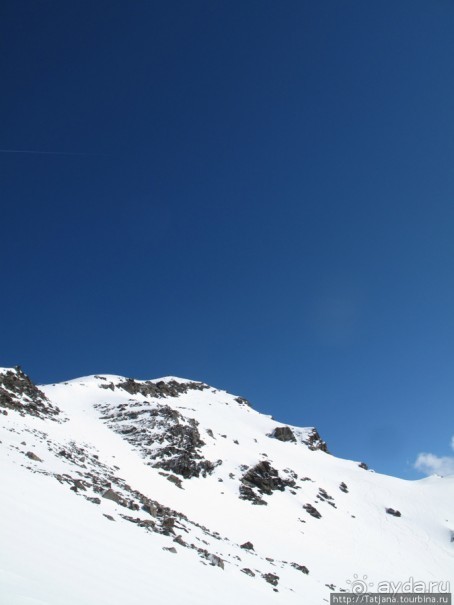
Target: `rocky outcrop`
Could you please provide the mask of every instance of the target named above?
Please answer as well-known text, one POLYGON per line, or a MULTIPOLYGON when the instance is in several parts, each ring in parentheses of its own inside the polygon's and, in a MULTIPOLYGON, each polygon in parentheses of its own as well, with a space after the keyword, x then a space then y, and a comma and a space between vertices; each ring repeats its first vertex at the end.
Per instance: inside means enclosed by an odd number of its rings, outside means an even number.
POLYGON ((320 512, 312 505, 309 503, 306 504, 302 507, 313 517, 317 519, 320 519, 322 516, 320 512))
POLYGON ((238 396, 234 400, 241 405, 248 407, 252 407, 251 403, 246 399, 238 396))
POLYGON ((305 565, 301 565, 293 562, 291 564, 292 567, 305 574, 309 574, 309 570, 305 565))
MULTIPOLYGON (((210 387, 204 383, 188 381, 189 382, 179 382, 174 380, 154 382, 150 381, 137 381, 131 378, 129 378, 123 382, 118 383, 115 387, 123 390, 132 395, 141 395, 145 397, 163 398, 168 397, 177 397, 191 390, 196 390, 201 391, 210 387)), ((105 385, 101 383, 100 388, 111 388, 109 384, 105 385)))
MULTIPOLYGON (((114 409, 108 406, 99 406, 104 415, 102 419, 106 421, 110 428, 121 434, 127 441, 140 451, 151 466, 168 471, 185 479, 196 477, 205 477, 213 471, 222 461, 213 462, 203 458, 200 450, 205 444, 201 437, 196 420, 182 416, 179 412, 169 406, 145 401, 144 403, 123 404, 114 409)), ((141 382, 133 384, 143 386, 141 382)))
POLYGON ((110 488, 107 490, 102 494, 103 498, 111 500, 118 504, 122 505, 123 507, 125 504, 125 500, 116 492, 110 488))
POLYGON ((334 502, 334 498, 330 495, 327 492, 324 488, 319 488, 318 495, 317 493, 316 499, 323 502, 326 502, 335 508, 337 508, 334 502))
POLYGON ((397 517, 401 517, 401 512, 392 508, 386 508, 386 513, 393 516, 397 517))
POLYGON ((267 504, 260 495, 271 495, 275 490, 284 491, 286 487, 294 487, 296 482, 292 479, 282 479, 279 475, 278 471, 267 461, 261 461, 256 465, 248 469, 241 479, 240 492, 240 499, 248 500, 255 504, 267 504))
POLYGON ((30 459, 34 461, 41 462, 43 460, 34 453, 30 451, 28 451, 27 453, 26 451, 26 456, 30 459))
POLYGON ((207 557, 207 559, 212 566, 216 566, 222 568, 220 569, 224 569, 224 561, 218 556, 211 553, 209 553, 207 557))
POLYGON ((269 436, 280 441, 285 442, 296 442, 296 438, 293 432, 290 427, 286 426, 282 427, 276 427, 273 431, 269 436))
POLYGON ((27 414, 41 418, 55 419, 60 414, 60 410, 52 405, 44 394, 31 380, 22 370, 18 365, 15 369, 0 372, 0 408, 5 408, 17 411, 22 415, 27 414))
POLYGON ((274 586, 277 586, 279 581, 279 576, 278 576, 275 574, 269 573, 265 573, 267 574, 262 574, 263 579, 267 582, 274 586))
POLYGON ((326 442, 322 439, 317 430, 317 429, 313 428, 306 439, 304 441, 310 450, 319 450, 329 454, 328 448, 326 442))

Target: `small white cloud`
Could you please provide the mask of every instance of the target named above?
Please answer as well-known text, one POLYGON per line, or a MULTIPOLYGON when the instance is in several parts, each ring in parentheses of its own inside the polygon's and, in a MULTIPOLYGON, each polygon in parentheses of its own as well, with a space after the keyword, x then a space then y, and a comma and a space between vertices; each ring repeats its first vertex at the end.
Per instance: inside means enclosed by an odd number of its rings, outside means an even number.
MULTIPOLYGON (((444 476, 454 474, 454 457, 448 456, 440 457, 430 453, 420 453, 417 458, 414 464, 414 467, 421 472, 427 475, 431 475, 436 474, 444 476)), ((454 437, 450 444, 454 446, 454 437)))

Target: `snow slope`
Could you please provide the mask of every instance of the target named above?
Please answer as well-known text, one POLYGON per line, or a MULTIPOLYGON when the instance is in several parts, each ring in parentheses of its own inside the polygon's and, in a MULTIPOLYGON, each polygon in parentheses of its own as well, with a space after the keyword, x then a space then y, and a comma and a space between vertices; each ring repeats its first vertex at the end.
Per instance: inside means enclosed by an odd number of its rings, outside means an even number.
POLYGON ((330 591, 348 590, 355 575, 376 586, 381 581, 450 581, 454 586, 454 477, 433 477, 419 481, 406 481, 365 470, 356 462, 332 457, 315 429, 288 427, 254 410, 247 401, 206 385, 173 377, 140 382, 118 376, 92 376, 37 388, 20 369, 1 369, 0 374, 0 431, 2 495, 0 502, 0 603, 7 605, 113 605, 152 602, 158 604, 296 603, 317 604, 329 601, 330 591), (402 513, 398 517, 385 511, 389 508, 402 513))

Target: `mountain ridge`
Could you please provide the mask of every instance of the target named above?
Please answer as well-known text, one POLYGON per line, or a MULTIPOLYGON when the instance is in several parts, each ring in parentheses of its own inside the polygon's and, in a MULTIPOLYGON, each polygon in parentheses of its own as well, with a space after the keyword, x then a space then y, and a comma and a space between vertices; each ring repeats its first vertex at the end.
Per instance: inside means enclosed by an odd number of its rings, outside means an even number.
MULTIPOLYGON (((21 468, 21 475, 53 481, 56 505, 50 507, 55 517, 75 498, 84 502, 82 518, 72 522, 81 525, 85 514, 114 541, 119 540, 126 524, 147 537, 146 549, 160 545, 159 567, 167 567, 166 556, 175 555, 174 569, 183 574, 199 564, 196 583, 225 583, 218 574, 230 577, 224 596, 217 594, 218 602, 297 602, 303 594, 309 604, 329 599, 329 592, 348 590, 348 580, 359 574, 367 575, 371 582, 419 574, 423 580, 441 575, 453 581, 454 549, 450 540, 454 525, 450 505, 454 492, 454 478, 433 478, 412 482, 372 473, 358 462, 342 460, 327 453, 327 448, 316 429, 287 426, 253 409, 247 400, 199 382, 173 377, 141 381, 114 375, 93 375, 51 385, 35 386, 21 369, 0 369, 1 444, 5 457, 5 470, 13 486, 15 472, 21 468)), ((158 574, 154 588, 158 602, 193 602, 172 592, 174 588, 158 574)), ((95 600, 80 603, 117 603, 115 593, 100 596, 98 585, 95 600)), ((213 596, 208 589, 197 592, 194 602, 208 602, 213 596)), ((143 538, 131 537, 129 528, 123 544, 143 543, 143 538)), ((42 603, 57 604, 44 585, 42 603)), ((144 594, 138 588, 127 603, 140 602, 144 594)), ((15 586, 10 593, 22 605, 21 589, 15 586)), ((8 510, 4 517, 17 524, 14 511, 8 510)), ((50 513, 40 516, 40 524, 50 524, 50 513)), ((45 489, 37 486, 38 499, 46 500, 45 489)), ((73 587, 75 581, 66 569, 67 583, 73 587)), ((0 569, 8 569, 8 563, 0 559, 0 569)), ((32 541, 27 547, 32 551, 37 547, 32 541)), ((27 586, 28 578, 21 578, 21 585, 27 586)))

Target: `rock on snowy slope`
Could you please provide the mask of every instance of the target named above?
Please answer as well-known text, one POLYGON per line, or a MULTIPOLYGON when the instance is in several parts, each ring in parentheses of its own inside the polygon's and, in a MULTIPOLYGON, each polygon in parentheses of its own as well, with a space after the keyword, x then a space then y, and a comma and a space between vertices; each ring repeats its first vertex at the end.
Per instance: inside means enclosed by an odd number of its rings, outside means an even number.
POLYGON ((354 574, 368 576, 368 582, 441 579, 454 581, 454 560, 452 502, 454 494, 454 478, 433 478, 411 482, 367 472, 356 463, 326 454, 326 445, 314 428, 288 427, 254 410, 247 401, 202 383, 173 377, 144 381, 115 376, 91 376, 59 384, 36 387, 19 368, 0 370, 0 412, 0 431, 2 494, 0 501, 0 587, 8 604, 135 605, 152 597, 154 603, 258 603, 319 603, 329 599, 329 591, 347 589, 354 574), (391 502, 394 511, 405 511, 400 518, 386 512, 391 502))
POLYGON ((27 375, 26 375, 19 366, 13 369, 4 369, 0 371, 0 408, 6 416, 8 410, 13 410, 22 414, 27 414, 43 418, 55 419, 59 412, 58 408, 52 406, 43 392, 35 386, 27 375))

